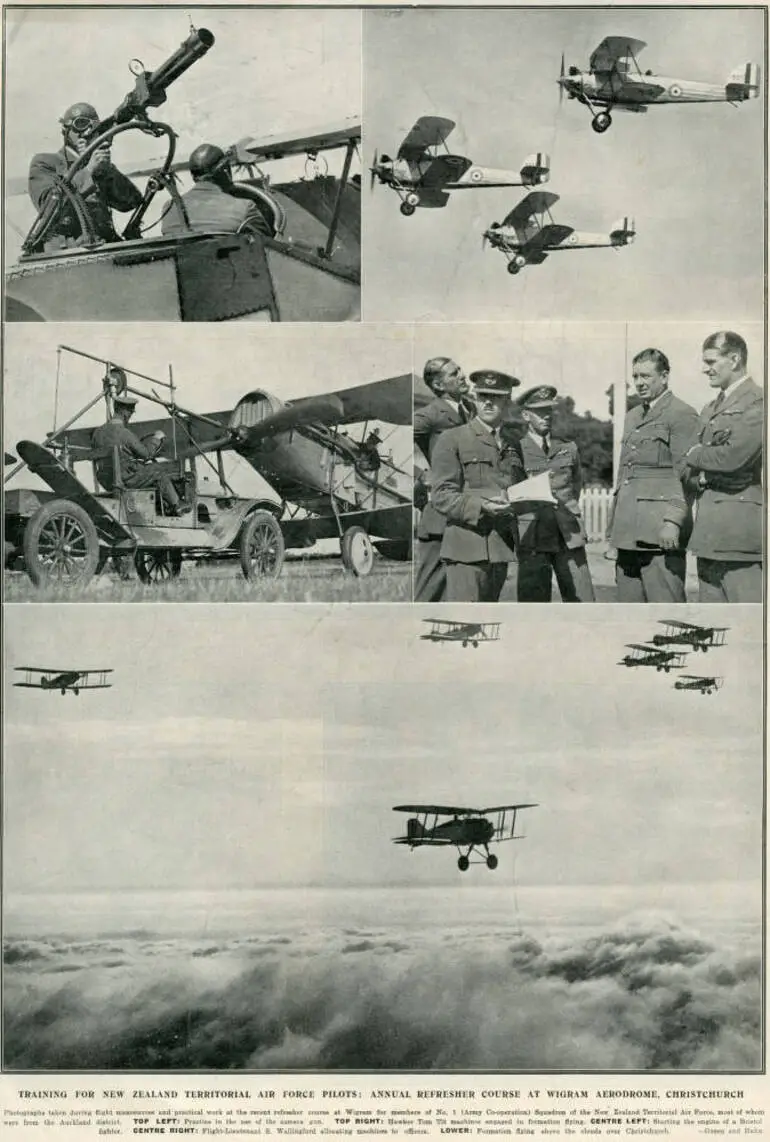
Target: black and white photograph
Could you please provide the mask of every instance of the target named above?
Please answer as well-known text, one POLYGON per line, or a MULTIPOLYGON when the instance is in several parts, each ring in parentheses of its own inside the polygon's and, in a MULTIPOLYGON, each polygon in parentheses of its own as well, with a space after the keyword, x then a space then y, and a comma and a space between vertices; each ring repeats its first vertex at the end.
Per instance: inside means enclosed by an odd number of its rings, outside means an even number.
POLYGON ((9 326, 5 348, 5 596, 7 601, 104 602, 157 601, 411 601, 412 519, 412 328, 354 324, 315 327, 312 336, 294 326, 232 327, 213 339, 206 326, 65 325, 9 326))
POLYGON ((5 10, 5 312, 7 321, 331 322, 360 320, 361 22, 357 9, 62 7, 5 10))
POLYGON ((656 8, 427 8, 367 10, 364 17, 364 149, 371 187, 364 204, 365 319, 430 321, 706 319, 760 320, 763 316, 765 120, 764 77, 766 10, 758 7, 685 8, 668 5, 656 8))
POLYGON ((429 608, 337 607, 306 608, 60 608, 56 623, 37 623, 32 608, 11 608, 6 619, 6 664, 4 1066, 10 1071, 404 1071, 757 1072, 761 1066, 762 784, 762 640, 754 608, 685 608, 686 639, 665 610, 452 608, 440 624, 429 608), (658 664, 635 659, 627 646, 647 639, 658 649, 658 664))

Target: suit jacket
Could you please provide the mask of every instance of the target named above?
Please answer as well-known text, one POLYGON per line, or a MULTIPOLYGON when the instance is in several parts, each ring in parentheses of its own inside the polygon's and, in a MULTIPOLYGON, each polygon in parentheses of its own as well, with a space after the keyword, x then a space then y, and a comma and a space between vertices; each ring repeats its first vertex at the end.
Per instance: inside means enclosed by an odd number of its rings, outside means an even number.
POLYGON ((685 548, 692 527, 691 494, 684 486, 685 454, 695 438, 697 415, 694 409, 669 392, 665 392, 645 415, 641 404, 630 410, 626 416, 620 458, 620 467, 609 529, 610 543, 619 550, 644 550, 659 549, 659 532, 664 522, 672 522, 680 528, 680 547, 685 548))
POLYGON ((761 558, 763 516, 762 459, 764 415, 763 391, 749 376, 728 390, 718 409, 714 400, 702 410, 697 425, 697 445, 688 453, 687 462, 695 478, 697 495, 696 518, 689 549, 699 556, 728 561, 753 561, 761 558))
POLYGON ((517 536, 517 526, 514 515, 492 517, 482 511, 482 499, 499 497, 511 485, 526 478, 520 446, 516 443, 506 444, 501 450, 495 437, 476 417, 467 424, 445 431, 435 444, 431 474, 433 488, 432 499, 436 508, 446 516, 447 522, 441 548, 441 558, 462 563, 507 562, 513 559, 517 536))
POLYGON ((565 546, 571 549, 585 546, 586 538, 580 513, 579 500, 583 485, 581 465, 577 445, 574 441, 552 439, 548 448, 544 448, 528 434, 521 439, 521 448, 527 476, 534 476, 546 471, 550 473, 551 492, 558 502, 556 506, 545 504, 534 505, 533 511, 518 515, 519 552, 556 552, 565 546))
MULTIPOLYGON (((127 212, 135 209, 142 200, 142 195, 136 186, 110 162, 98 172, 96 179, 86 168, 77 172, 73 180, 73 186, 82 196, 89 216, 99 237, 107 241, 116 241, 118 237, 112 222, 111 209, 127 212)), ((36 154, 31 161, 28 182, 29 193, 35 208, 40 209, 60 178, 64 176, 72 161, 63 147, 59 152, 36 154)), ((65 201, 50 232, 51 237, 45 244, 46 249, 78 245, 83 236, 74 209, 65 201)))
MULTIPOLYGON (((413 423, 414 443, 430 463, 437 439, 447 429, 457 427, 465 423, 463 415, 442 397, 437 397, 426 405, 414 410, 413 423)), ((422 511, 417 528, 417 538, 423 540, 438 539, 443 537, 446 525, 446 518, 438 511, 429 498, 422 511)))

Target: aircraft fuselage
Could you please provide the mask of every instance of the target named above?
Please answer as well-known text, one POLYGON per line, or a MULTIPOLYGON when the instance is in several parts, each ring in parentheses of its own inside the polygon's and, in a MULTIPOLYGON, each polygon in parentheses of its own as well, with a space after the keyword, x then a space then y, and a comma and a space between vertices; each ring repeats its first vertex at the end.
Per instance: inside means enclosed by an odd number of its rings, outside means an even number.
POLYGON ((585 103, 622 108, 656 104, 693 103, 740 101, 748 96, 740 96, 730 99, 726 91, 726 84, 706 83, 656 75, 632 73, 604 78, 589 72, 581 72, 559 80, 569 96, 585 103), (650 94, 648 89, 650 85, 662 87, 662 92, 650 94))

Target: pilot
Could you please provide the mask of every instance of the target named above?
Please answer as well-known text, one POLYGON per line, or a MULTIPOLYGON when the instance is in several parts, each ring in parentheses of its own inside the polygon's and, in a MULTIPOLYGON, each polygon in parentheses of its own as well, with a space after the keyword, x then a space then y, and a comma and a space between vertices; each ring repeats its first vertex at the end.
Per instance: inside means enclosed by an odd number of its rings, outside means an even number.
POLYGON ((376 473, 379 469, 382 463, 379 451, 379 446, 382 442, 382 438, 378 428, 369 433, 361 445, 361 455, 360 459, 365 470, 376 473))
POLYGON ((173 202, 163 216, 161 228, 164 236, 177 236, 190 233, 225 233, 248 232, 270 237, 275 235, 275 215, 267 201, 256 201, 251 197, 237 195, 230 164, 224 151, 216 145, 205 143, 194 149, 189 158, 189 168, 195 185, 181 198, 190 225, 186 225, 177 203, 173 202))
POLYGON ((688 472, 693 478, 697 499, 696 518, 689 548, 697 557, 700 602, 762 602, 762 527, 764 514, 762 484, 763 392, 747 372, 747 347, 743 338, 732 331, 720 331, 709 336, 702 345, 703 371, 717 396, 702 410, 696 426, 695 441, 684 456, 688 472))
POLYGON ((691 494, 684 486, 686 451, 694 439, 697 414, 693 408, 676 397, 669 389, 670 366, 666 355, 658 348, 646 348, 633 358, 633 382, 640 401, 626 416, 620 455, 618 481, 608 529, 609 542, 616 551, 617 602, 685 602, 685 550, 692 526, 691 494))
MULTIPOLYGON (((426 362, 423 372, 423 379, 435 398, 422 407, 414 409, 413 422, 414 443, 430 463, 437 439, 445 429, 461 426, 474 416, 475 407, 470 399, 470 385, 462 368, 449 357, 435 357, 426 362)), ((419 479, 415 488, 415 506, 423 508, 417 529, 418 553, 414 592, 416 602, 438 602, 444 598, 446 590, 446 571, 440 555, 446 521, 430 501, 430 481, 424 477, 419 479)))
MULTIPOLYGON (((167 514, 178 516, 190 510, 190 505, 181 501, 171 478, 168 465, 153 459, 162 441, 155 438, 155 448, 150 448, 128 428, 128 422, 135 410, 137 399, 125 391, 113 397, 113 414, 105 424, 96 428, 92 436, 93 448, 103 453, 96 461, 96 474, 100 485, 108 492, 114 491, 116 484, 116 473, 114 469, 114 447, 118 448, 121 484, 129 488, 158 488, 167 514)), ((110 376, 115 376, 120 370, 113 369, 110 376)))
POLYGON ((527 478, 519 441, 501 433, 501 426, 510 412, 512 388, 520 383, 516 378, 500 372, 485 370, 470 374, 475 387, 476 415, 468 423, 441 433, 433 451, 431 471, 433 505, 447 520, 441 547, 441 557, 445 563, 447 580, 446 600, 453 602, 495 602, 499 599, 518 540, 516 519, 505 495, 508 487, 527 478))
POLYGON ((554 576, 563 602, 594 602, 594 592, 585 550, 586 536, 580 511, 579 500, 583 485, 581 466, 577 443, 552 436, 553 415, 558 391, 553 385, 541 385, 528 390, 515 401, 528 429, 520 441, 527 477, 534 476, 546 471, 550 473, 551 491, 558 504, 538 504, 531 513, 517 515, 519 533, 517 595, 518 602, 550 602, 554 576))
MULTIPOLYGON (((111 144, 109 140, 99 145, 83 167, 72 178, 72 186, 81 196, 96 235, 104 241, 118 241, 119 237, 113 224, 111 211, 130 212, 142 202, 142 192, 111 162, 111 144)), ((99 122, 98 112, 89 103, 76 103, 67 109, 61 119, 63 146, 58 152, 36 154, 30 163, 28 186, 30 196, 35 207, 40 210, 59 181, 88 144, 90 134, 99 122)), ((85 238, 77 214, 69 202, 65 199, 48 233, 44 249, 52 250, 83 245, 85 238)))

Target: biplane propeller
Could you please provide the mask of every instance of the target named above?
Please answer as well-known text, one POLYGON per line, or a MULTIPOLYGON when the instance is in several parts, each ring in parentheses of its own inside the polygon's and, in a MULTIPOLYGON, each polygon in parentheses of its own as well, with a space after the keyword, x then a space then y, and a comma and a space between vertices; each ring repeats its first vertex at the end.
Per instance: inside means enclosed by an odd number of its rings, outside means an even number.
POLYGON ((665 627, 664 633, 658 633, 652 636, 652 643, 657 646, 681 643, 696 651, 701 650, 704 654, 710 647, 724 646, 726 633, 729 628, 723 627, 704 626, 677 620, 663 619, 658 622, 665 627))
POLYGON ((685 651, 669 651, 650 644, 627 644, 628 649, 633 653, 625 656, 617 663, 629 668, 644 667, 653 667, 658 671, 668 672, 673 669, 681 669, 684 664, 685 651))
POLYGON ((394 843, 407 845, 412 849, 424 846, 454 846, 460 854, 457 862, 460 871, 466 871, 472 863, 485 863, 491 871, 498 867, 498 857, 489 851, 490 844, 522 839, 515 831, 518 811, 534 806, 538 803, 520 803, 479 809, 464 807, 417 804, 395 806, 393 811, 416 814, 407 820, 407 834, 393 839, 394 843), (472 860, 473 854, 478 854, 480 860, 472 860), (439 817, 451 818, 439 823, 439 817), (494 821, 488 818, 494 813, 494 821))
POLYGON ((555 223, 550 209, 560 197, 552 192, 536 191, 529 194, 509 212, 502 222, 494 222, 483 233, 482 245, 488 243, 506 257, 508 273, 517 274, 527 265, 536 265, 544 262, 549 253, 589 248, 618 248, 632 244, 637 230, 633 218, 625 217, 616 222, 608 234, 581 232, 568 225, 555 223))
POLYGON ((723 84, 706 83, 671 77, 656 76, 649 70, 642 72, 637 58, 646 45, 642 40, 621 36, 609 36, 604 39, 592 53, 587 70, 583 71, 574 65, 565 70, 565 60, 563 54, 558 81, 561 101, 564 94, 586 106, 591 113, 593 130, 601 134, 608 130, 612 122, 611 112, 616 109, 627 112, 646 113, 649 106, 659 104, 726 102, 736 105, 759 96, 760 76, 758 65, 749 62, 734 69, 723 84))
POLYGON ((392 189, 401 201, 400 212, 409 217, 418 207, 439 208, 446 206, 452 191, 513 186, 534 186, 547 182, 550 175, 550 160, 548 154, 536 153, 528 156, 518 172, 481 166, 464 156, 451 154, 446 146, 446 140, 456 125, 453 120, 434 116, 423 116, 416 121, 401 143, 395 159, 375 151, 370 173, 370 190, 378 183, 392 189))
POLYGON ((675 680, 674 687, 677 690, 681 690, 696 691, 706 695, 714 693, 721 688, 723 681, 722 677, 712 676, 682 675, 675 680))
POLYGON ((447 620, 428 619, 423 621, 430 625, 430 630, 419 637, 424 640, 435 642, 461 642, 463 647, 471 646, 476 649, 480 642, 493 641, 499 641, 500 623, 483 623, 451 621, 447 620))
POLYGON ((37 668, 25 666, 14 669, 25 674, 25 681, 13 683, 17 687, 53 691, 59 690, 62 696, 69 692, 79 695, 81 690, 111 688, 111 683, 107 682, 107 675, 114 672, 111 668, 95 670, 77 670, 71 669, 59 671, 48 668, 37 668))

